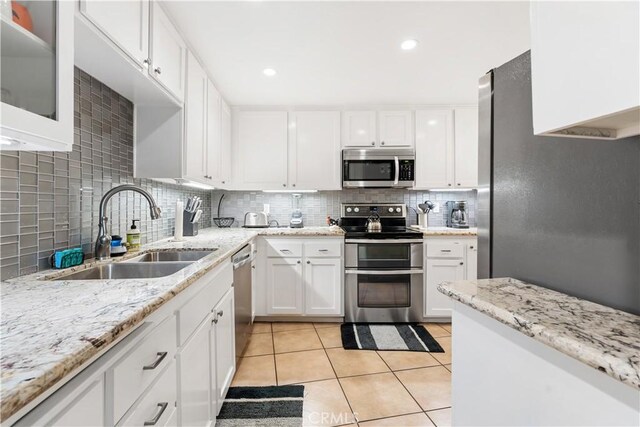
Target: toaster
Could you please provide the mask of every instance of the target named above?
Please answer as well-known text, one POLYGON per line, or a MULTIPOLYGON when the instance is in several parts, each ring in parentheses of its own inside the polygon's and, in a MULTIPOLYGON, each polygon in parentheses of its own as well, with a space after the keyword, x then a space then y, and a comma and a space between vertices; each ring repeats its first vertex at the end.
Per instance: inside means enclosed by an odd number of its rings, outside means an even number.
POLYGON ((264 212, 247 212, 244 217, 244 227, 249 228, 266 228, 269 226, 268 215, 264 212))

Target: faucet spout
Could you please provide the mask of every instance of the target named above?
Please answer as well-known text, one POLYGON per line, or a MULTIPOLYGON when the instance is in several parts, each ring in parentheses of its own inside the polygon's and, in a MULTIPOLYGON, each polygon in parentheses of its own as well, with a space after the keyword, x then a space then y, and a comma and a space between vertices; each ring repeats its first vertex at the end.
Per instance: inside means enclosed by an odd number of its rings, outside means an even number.
POLYGON ((98 235, 95 244, 95 259, 102 260, 110 258, 111 250, 111 236, 106 233, 106 224, 108 220, 106 213, 106 207, 109 200, 116 194, 123 191, 133 191, 139 193, 148 201, 150 208, 150 216, 152 220, 160 218, 161 214, 161 210, 150 193, 135 185, 129 184, 124 184, 111 189, 104 194, 100 202, 99 209, 99 224, 98 235))

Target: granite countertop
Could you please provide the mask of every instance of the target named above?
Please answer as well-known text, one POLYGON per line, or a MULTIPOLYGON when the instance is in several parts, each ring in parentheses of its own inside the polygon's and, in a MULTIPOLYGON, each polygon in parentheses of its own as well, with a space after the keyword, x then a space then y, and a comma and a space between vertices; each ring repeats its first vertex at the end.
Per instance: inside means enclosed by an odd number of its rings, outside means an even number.
POLYGON ((131 331, 150 314, 213 268, 223 262, 258 235, 279 236, 340 236, 344 234, 339 227, 308 227, 300 229, 274 228, 267 229, 217 228, 204 229, 196 236, 177 242, 170 238, 143 246, 142 250, 113 260, 117 262, 131 258, 150 250, 203 250, 219 248, 215 251, 184 269, 165 277, 149 279, 75 280, 54 279, 69 273, 112 261, 90 262, 64 270, 49 270, 3 282, 0 286, 2 309, 0 324, 0 341, 1 367, 0 420, 5 420, 94 356, 104 351, 110 343, 131 331))
POLYGON ((640 316, 635 315, 574 297, 542 287, 510 278, 496 278, 490 279, 448 282, 439 285, 438 290, 454 299, 479 311, 557 350, 609 375, 614 378, 632 387, 640 389, 640 316))
POLYGON ((445 227, 429 227, 425 228, 416 226, 411 226, 409 227, 415 230, 422 231, 424 236, 477 236, 477 227, 472 227, 464 229, 460 229, 445 227))

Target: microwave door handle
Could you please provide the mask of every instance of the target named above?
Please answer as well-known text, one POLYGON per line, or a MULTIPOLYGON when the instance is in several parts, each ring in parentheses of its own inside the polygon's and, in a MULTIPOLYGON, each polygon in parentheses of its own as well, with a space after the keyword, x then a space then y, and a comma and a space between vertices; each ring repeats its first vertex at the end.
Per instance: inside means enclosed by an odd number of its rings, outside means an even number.
POLYGON ((399 183, 399 160, 398 156, 394 156, 395 168, 395 174, 394 185, 398 185, 399 183))

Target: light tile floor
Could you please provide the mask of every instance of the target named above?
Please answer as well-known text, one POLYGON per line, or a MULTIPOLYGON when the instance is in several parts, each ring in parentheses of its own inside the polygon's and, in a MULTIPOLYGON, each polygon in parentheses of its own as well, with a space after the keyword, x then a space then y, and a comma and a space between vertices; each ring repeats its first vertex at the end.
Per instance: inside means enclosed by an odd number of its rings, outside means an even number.
POLYGON ((265 323, 255 323, 249 343, 240 361, 232 386, 305 384, 304 426, 333 426, 346 425, 367 427, 380 426, 450 426, 451 420, 451 324, 423 324, 447 352, 440 353, 346 350, 342 349, 339 323, 265 323))

